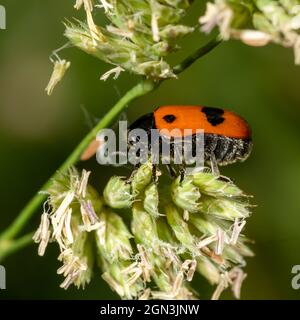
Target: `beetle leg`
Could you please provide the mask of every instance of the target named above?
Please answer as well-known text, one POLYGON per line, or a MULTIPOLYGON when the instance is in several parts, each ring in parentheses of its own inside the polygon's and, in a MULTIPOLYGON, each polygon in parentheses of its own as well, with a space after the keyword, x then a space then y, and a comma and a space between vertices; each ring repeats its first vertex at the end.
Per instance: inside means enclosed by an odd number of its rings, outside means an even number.
POLYGON ((168 164, 165 165, 169 174, 172 178, 176 178, 176 176, 177 176, 175 171, 172 165, 168 164))
POLYGON ((154 183, 157 184, 158 182, 158 177, 157 166, 154 164, 152 164, 152 178, 154 183))
POLYGON ((182 166, 181 165, 179 169, 180 179, 180 183, 184 180, 185 176, 185 168, 182 166))
POLYGON ((210 156, 210 163, 213 176, 214 175, 219 176, 220 174, 220 173, 217 162, 216 158, 214 153, 212 152, 210 156))

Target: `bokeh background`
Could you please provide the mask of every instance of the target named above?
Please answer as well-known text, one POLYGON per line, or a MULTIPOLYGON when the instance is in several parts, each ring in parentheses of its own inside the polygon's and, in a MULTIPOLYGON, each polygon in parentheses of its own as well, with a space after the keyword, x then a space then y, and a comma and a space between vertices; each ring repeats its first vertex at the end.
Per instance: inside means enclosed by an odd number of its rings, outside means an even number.
MULTIPOLYGON (((291 267, 300 263, 300 124, 300 100, 299 81, 300 67, 294 65, 292 50, 273 45, 262 48, 253 48, 234 41, 223 44, 199 61, 175 80, 166 81, 158 90, 134 102, 125 114, 130 121, 160 105, 167 104, 200 104, 225 107, 237 112, 247 119, 252 126, 254 138, 254 149, 249 161, 222 169, 223 173, 233 178, 244 190, 254 195, 254 201, 257 206, 247 224, 247 234, 256 241, 253 247, 257 255, 249 260, 246 269, 248 276, 243 286, 242 297, 246 299, 300 299, 300 292, 291 288, 291 267)), ((31 197, 56 169, 92 126, 139 78, 125 73, 116 81, 100 82, 99 77, 111 67, 74 48, 61 52, 61 57, 71 60, 72 65, 64 80, 50 98, 43 92, 53 67, 48 59, 50 52, 67 42, 63 35, 64 27, 62 23, 64 18, 81 17, 73 8, 73 1, 45 0, 28 0, 23 4, 16 0, 0 1, 7 9, 7 31, 0 30, 0 129, 1 151, 0 163, 1 205, 0 228, 4 229, 31 197)), ((100 278, 100 271, 96 271, 92 281, 85 291, 70 288, 67 292, 59 288, 62 278, 55 273, 60 263, 56 259, 58 252, 55 244, 49 247, 45 257, 37 257, 37 247, 33 245, 8 258, 3 263, 7 270, 7 290, 0 291, 0 298, 37 299, 92 299, 117 298, 100 278)), ((127 173, 126 168, 101 167, 93 160, 80 165, 94 170, 94 185, 100 190, 112 174, 127 173)), ((198 33, 183 41, 184 51, 170 58, 175 62, 209 39, 198 33)), ((187 18, 191 24, 197 24, 197 19, 204 9, 204 1, 196 1, 187 18)), ((199 280, 197 287, 202 293, 202 298, 209 298, 212 289, 203 281, 199 280)), ((29 224, 28 231, 37 228, 39 221, 38 213, 29 224)), ((222 296, 227 299, 232 298, 229 293, 222 296)), ((100 22, 104 17, 98 16, 96 21, 100 22)))

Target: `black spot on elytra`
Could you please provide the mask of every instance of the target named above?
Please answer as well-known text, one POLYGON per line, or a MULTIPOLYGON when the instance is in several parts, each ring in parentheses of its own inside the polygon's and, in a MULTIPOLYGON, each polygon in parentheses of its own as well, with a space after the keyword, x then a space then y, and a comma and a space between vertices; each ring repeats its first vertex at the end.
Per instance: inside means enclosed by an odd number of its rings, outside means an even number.
POLYGON ((203 114, 204 112, 208 121, 211 125, 216 126, 224 122, 225 119, 223 118, 224 110, 219 108, 209 107, 203 107, 202 110, 203 114))
POLYGON ((176 117, 174 115, 170 114, 171 115, 167 115, 162 118, 168 123, 173 123, 175 121, 176 117))

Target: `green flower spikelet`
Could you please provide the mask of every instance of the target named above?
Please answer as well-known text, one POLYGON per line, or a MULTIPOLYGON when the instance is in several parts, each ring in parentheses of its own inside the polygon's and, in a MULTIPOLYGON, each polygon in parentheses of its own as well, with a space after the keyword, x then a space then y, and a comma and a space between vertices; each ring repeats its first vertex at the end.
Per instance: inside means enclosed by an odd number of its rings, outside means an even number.
MULTIPOLYGON (((93 12, 99 11, 103 11, 90 0, 84 0, 90 3, 90 6, 83 6, 87 14, 87 22, 67 22, 66 25, 65 35, 73 45, 90 54, 117 67, 103 76, 104 81, 111 74, 117 74, 124 70, 156 79, 170 78, 175 76, 171 66, 163 59, 169 54, 174 51, 178 50, 177 40, 186 35, 194 31, 193 27, 180 24, 181 21, 190 5, 190 1, 186 0, 159 0, 140 1, 130 0, 107 0, 103 1, 104 12, 110 23, 102 27, 96 24, 92 15, 93 12)), ((82 6, 77 6, 78 9, 82 6)))
POLYGON ((215 176, 206 169, 202 171, 188 175, 183 180, 179 177, 168 186, 161 188, 159 176, 153 181, 152 163, 146 162, 127 179, 120 177, 112 177, 105 188, 103 198, 88 182, 89 172, 84 170, 81 175, 74 169, 54 181, 49 191, 48 203, 51 209, 43 213, 40 226, 34 238, 39 244, 39 253, 43 255, 50 238, 58 243, 61 253, 59 258, 64 265, 57 271, 66 277, 61 287, 68 288, 72 283, 78 287, 84 287, 90 280, 93 273, 101 269, 102 277, 122 299, 196 299, 202 294, 193 288, 193 276, 196 271, 216 287, 212 298, 217 300, 224 289, 231 287, 235 296, 239 299, 241 284, 245 277, 241 267, 246 265, 245 257, 254 255, 247 245, 248 239, 241 233, 250 214, 249 196, 245 195, 232 181, 224 177, 215 176))

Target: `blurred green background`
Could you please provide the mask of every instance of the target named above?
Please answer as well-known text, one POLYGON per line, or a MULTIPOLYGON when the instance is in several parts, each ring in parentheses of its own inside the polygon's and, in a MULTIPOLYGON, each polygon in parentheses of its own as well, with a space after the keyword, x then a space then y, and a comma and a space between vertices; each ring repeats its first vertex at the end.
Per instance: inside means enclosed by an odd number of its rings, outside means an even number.
MULTIPOLYGON (((291 267, 300 263, 300 184, 300 114, 299 67, 294 65, 292 50, 273 45, 262 48, 253 48, 234 41, 223 44, 199 61, 175 80, 167 81, 156 91, 134 102, 126 113, 130 121, 160 105, 167 104, 201 104, 228 108, 239 113, 251 123, 254 137, 254 149, 249 161, 222 169, 223 173, 233 178, 244 190, 254 195, 254 201, 257 205, 247 225, 247 234, 256 241, 253 247, 257 255, 249 260, 246 269, 248 275, 241 294, 244 299, 300 299, 300 292, 291 288, 291 267)), ((0 1, 7 9, 7 31, 0 30, 0 123, 1 155, 0 161, 1 179, 1 211, 0 226, 3 230, 30 198, 61 163, 87 132, 97 118, 101 118, 126 90, 138 81, 139 77, 123 73, 117 81, 100 82, 99 77, 111 67, 74 48, 61 52, 61 56, 73 62, 64 80, 49 98, 44 91, 52 69, 48 57, 52 50, 65 44, 63 19, 83 16, 72 8, 75 1, 42 0, 28 0, 23 4, 15 0, 0 1)), ((49 298, 68 299, 72 298, 93 299, 118 298, 108 288, 97 270, 90 285, 83 291, 71 288, 67 292, 59 288, 62 278, 55 273, 60 263, 56 259, 58 252, 56 246, 50 245, 45 257, 37 257, 37 246, 30 246, 4 261, 7 272, 7 290, 0 291, 0 298, 49 298)), ((112 174, 129 173, 126 168, 101 167, 93 159, 82 165, 93 169, 94 185, 100 190, 112 174)), ((173 62, 178 60, 209 39, 197 33, 183 41, 184 51, 172 57, 173 62)), ((191 24, 197 24, 197 18, 203 11, 205 1, 197 1, 187 18, 191 24)), ((212 289, 203 281, 197 284, 203 298, 209 298, 212 289)), ((27 228, 29 232, 38 226, 39 218, 37 214, 27 228)), ((224 298, 231 298, 231 294, 224 294, 224 298)), ((98 15, 97 22, 104 18, 98 15)))

